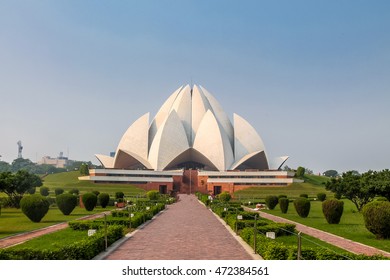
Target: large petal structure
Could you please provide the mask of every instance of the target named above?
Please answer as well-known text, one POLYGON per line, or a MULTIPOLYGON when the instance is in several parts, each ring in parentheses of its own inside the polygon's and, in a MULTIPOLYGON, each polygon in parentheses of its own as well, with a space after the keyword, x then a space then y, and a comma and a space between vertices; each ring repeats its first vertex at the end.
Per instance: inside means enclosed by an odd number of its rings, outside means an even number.
POLYGON ((158 171, 187 168, 200 168, 205 170, 218 171, 252 169, 263 170, 280 168, 288 157, 277 158, 270 163, 268 161, 263 141, 254 128, 243 118, 234 113, 234 126, 214 96, 203 87, 196 85, 185 85, 175 90, 164 103, 149 125, 149 113, 142 116, 129 127, 120 141, 116 150, 115 157, 100 155, 95 155, 105 168, 134 169, 152 169, 158 171))

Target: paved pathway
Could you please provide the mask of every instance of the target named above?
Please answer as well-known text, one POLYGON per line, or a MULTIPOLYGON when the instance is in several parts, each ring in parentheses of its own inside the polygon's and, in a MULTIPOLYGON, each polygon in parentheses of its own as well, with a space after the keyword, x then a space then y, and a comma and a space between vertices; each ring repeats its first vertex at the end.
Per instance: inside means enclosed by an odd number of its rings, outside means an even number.
POLYGON ((260 216, 273 221, 283 223, 291 223, 296 225, 296 229, 301 232, 310 235, 323 241, 344 249, 353 253, 359 254, 372 255, 378 255, 378 254, 390 257, 390 253, 379 249, 356 242, 352 241, 336 235, 313 228, 304 225, 290 220, 286 219, 267 213, 260 211, 255 211, 260 214, 260 216))
POLYGON ((248 253, 240 243, 236 239, 215 216, 212 212, 198 202, 197 198, 193 195, 180 195, 180 201, 171 205, 160 215, 146 226, 140 229, 131 237, 105 258, 113 260, 249 260, 253 259, 253 254, 248 253))
MULTIPOLYGON (((43 228, 15 235, 1 239, 0 240, 0 248, 5 248, 17 245, 37 237, 63 229, 67 227, 68 227, 68 222, 64 222, 62 223, 43 228)), ((77 220, 84 220, 93 219, 104 216, 104 213, 108 214, 111 212, 107 211, 109 212, 105 212, 91 215, 80 218, 77 220)))

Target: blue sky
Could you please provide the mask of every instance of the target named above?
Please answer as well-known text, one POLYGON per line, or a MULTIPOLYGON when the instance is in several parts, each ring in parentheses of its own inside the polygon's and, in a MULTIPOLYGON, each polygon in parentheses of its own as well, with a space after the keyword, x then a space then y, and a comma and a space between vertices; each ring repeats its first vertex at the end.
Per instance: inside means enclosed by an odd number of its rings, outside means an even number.
POLYGON ((56 156, 62 151, 72 159, 96 161, 93 154, 113 151, 127 127, 146 112, 155 113, 170 94, 181 85, 192 82, 203 85, 217 98, 230 117, 236 112, 249 121, 263 138, 269 157, 290 155, 287 165, 294 167, 301 165, 320 173, 331 168, 340 171, 355 169, 361 171, 390 168, 390 1, 5 1, 0 3, 0 151, 1 159, 10 162, 17 156, 17 141, 22 140, 24 147, 23 156, 35 161, 45 155, 56 156))

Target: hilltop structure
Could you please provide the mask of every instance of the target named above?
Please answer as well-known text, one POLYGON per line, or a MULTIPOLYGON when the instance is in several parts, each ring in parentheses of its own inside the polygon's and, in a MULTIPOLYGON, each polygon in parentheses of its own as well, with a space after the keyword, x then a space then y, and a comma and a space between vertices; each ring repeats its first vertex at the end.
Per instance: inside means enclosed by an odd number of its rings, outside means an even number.
POLYGON ((234 114, 232 123, 216 99, 203 86, 187 85, 179 88, 167 99, 151 122, 149 122, 149 113, 142 116, 131 125, 122 137, 114 155, 110 156, 102 155, 96 155, 104 168, 90 170, 90 175, 78 178, 82 180, 90 180, 96 183, 127 183, 136 185, 148 190, 154 189, 164 193, 174 191, 184 193, 191 193, 198 191, 216 195, 223 191, 233 192, 240 189, 256 186, 287 185, 294 181, 294 173, 289 171, 281 171, 281 167, 288 158, 287 156, 269 160, 262 139, 252 126, 241 116, 234 114))

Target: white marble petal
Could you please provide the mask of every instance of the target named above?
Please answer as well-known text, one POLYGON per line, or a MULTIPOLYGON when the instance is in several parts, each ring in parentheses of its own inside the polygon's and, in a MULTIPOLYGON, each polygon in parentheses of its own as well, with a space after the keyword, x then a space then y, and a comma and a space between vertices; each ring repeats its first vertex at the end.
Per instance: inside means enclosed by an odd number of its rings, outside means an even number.
POLYGON ((95 156, 104 167, 105 168, 113 168, 114 166, 114 157, 106 156, 107 155, 96 154, 95 156))

